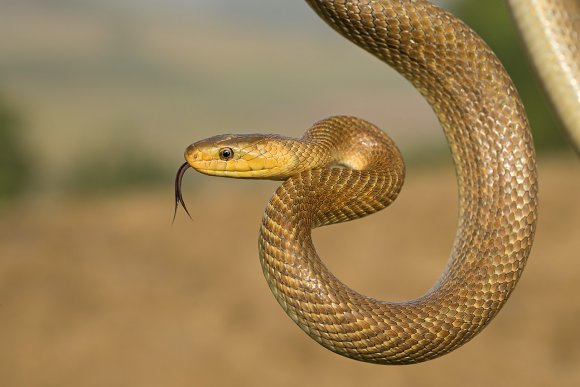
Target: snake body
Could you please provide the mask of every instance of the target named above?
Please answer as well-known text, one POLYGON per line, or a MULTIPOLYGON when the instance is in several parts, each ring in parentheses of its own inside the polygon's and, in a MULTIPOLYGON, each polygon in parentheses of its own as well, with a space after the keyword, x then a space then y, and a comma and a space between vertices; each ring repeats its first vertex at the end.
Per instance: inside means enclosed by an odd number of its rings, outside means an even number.
POLYGON ((538 189, 533 145, 524 109, 512 82, 499 61, 486 44, 470 28, 445 11, 423 0, 307 0, 308 4, 333 28, 401 73, 421 92, 436 113, 449 143, 457 173, 459 200, 458 228, 448 263, 436 284, 424 296, 405 302, 380 301, 358 293, 343 283, 330 272, 319 257, 312 242, 311 230, 316 227, 363 217, 388 206, 399 193, 404 177, 404 166, 397 147, 383 132, 364 120, 346 116, 333 117, 316 123, 300 140, 273 135, 223 135, 193 143, 185 152, 186 162, 179 171, 176 182, 177 201, 183 203, 179 187, 183 172, 190 166, 204 174, 241 178, 264 178, 284 180, 268 204, 260 226, 259 255, 265 277, 276 299, 294 322, 317 342, 330 350, 353 359, 380 364, 412 364, 435 358, 456 349, 479 333, 500 310, 514 289, 524 268, 532 245, 536 222, 538 189))
POLYGON ((579 155, 580 153, 580 0, 508 0, 510 7, 537 71, 557 113, 568 132, 570 140, 579 155))

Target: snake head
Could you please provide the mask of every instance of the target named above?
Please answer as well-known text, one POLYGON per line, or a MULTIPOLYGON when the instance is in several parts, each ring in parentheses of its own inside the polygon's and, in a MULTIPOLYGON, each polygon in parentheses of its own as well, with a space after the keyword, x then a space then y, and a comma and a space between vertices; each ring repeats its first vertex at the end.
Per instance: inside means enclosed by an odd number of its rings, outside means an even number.
POLYGON ((284 172, 292 162, 292 156, 283 150, 283 146, 289 139, 284 137, 273 135, 246 134, 238 135, 228 134, 216 136, 196 142, 187 148, 184 155, 188 164, 197 171, 206 175, 237 178, 270 179, 279 180, 289 177, 284 172))
POLYGON ((291 145, 295 140, 275 135, 243 134, 245 135, 220 135, 196 142, 188 147, 185 152, 186 163, 180 166, 175 179, 175 201, 174 220, 180 204, 191 218, 184 201, 181 190, 181 182, 186 171, 190 167, 206 175, 236 178, 245 178, 282 180, 290 176, 295 170, 296 158, 291 150, 291 145))

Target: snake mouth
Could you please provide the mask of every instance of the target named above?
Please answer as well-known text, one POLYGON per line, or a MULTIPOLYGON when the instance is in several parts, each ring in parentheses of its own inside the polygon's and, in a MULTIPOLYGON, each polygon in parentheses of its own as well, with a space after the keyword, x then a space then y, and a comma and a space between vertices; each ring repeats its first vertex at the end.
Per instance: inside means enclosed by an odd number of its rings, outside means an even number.
POLYGON ((179 205, 181 205, 189 217, 192 218, 187 208, 182 195, 181 186, 182 180, 185 173, 190 166, 186 161, 185 163, 181 165, 177 172, 175 180, 175 206, 174 210, 173 223, 175 220, 176 216, 179 205))

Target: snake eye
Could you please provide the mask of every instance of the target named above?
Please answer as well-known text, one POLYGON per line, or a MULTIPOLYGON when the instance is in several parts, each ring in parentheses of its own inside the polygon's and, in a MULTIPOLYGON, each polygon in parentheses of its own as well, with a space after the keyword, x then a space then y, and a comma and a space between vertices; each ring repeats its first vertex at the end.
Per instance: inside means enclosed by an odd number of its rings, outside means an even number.
POLYGON ((234 153, 232 149, 228 147, 227 147, 219 150, 219 155, 220 159, 226 161, 231 159, 234 155, 234 153))

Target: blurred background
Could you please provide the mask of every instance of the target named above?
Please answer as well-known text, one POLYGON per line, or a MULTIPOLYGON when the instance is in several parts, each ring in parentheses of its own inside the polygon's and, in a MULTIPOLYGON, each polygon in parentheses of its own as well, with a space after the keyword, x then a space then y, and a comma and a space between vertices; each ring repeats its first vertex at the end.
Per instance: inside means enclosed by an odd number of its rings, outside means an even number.
POLYGON ((580 168, 534 77, 502 0, 437 2, 464 18, 497 52, 515 80, 531 118, 539 159, 542 210, 535 244, 527 270, 506 308, 482 334, 462 349, 435 361, 411 367, 383 367, 357 363, 330 353, 313 342, 287 318, 267 289, 257 257, 257 231, 263 208, 278 183, 213 179, 189 173, 183 189, 194 219, 191 223, 181 211, 172 227, 173 177, 186 146, 201 138, 225 132, 272 132, 299 137, 316 120, 335 114, 362 116, 387 131, 398 143, 408 163, 408 180, 399 199, 388 210, 363 220, 316 230, 313 237, 321 255, 335 274, 358 291, 381 299, 402 300, 419 296, 432 285, 443 268, 452 243, 456 225, 457 199, 454 172, 445 140, 433 113, 417 92, 397 74, 329 29, 303 2, 275 0, 0 0, 0 344, 0 384, 7 386, 85 386, 298 385, 341 386, 386 383, 393 385, 580 385, 580 266, 577 260, 580 247, 580 168))

